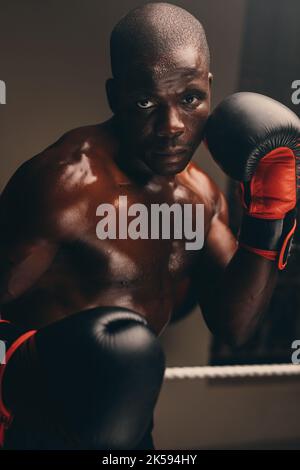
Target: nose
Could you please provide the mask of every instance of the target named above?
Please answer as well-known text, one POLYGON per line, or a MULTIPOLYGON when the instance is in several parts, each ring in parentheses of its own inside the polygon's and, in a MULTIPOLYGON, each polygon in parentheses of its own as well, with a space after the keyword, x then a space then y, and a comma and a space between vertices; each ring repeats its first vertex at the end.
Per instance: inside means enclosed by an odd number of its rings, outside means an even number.
POLYGON ((157 125, 157 135, 161 137, 173 138, 181 135, 184 131, 184 124, 177 110, 172 107, 168 107, 161 111, 160 119, 157 125))

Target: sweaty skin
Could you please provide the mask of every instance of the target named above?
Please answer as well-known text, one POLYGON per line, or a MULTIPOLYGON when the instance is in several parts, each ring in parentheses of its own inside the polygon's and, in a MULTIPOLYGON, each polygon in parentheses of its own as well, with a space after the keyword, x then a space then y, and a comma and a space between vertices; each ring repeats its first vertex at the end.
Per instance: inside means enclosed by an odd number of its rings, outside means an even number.
POLYGON ((6 233, 6 243, 1 229, 1 266, 7 266, 2 272, 2 307, 3 317, 22 324, 26 328, 38 328, 71 314, 91 307, 113 305, 127 307, 144 315, 158 334, 167 323, 174 309, 185 303, 192 270, 201 252, 186 251, 184 246, 185 240, 99 240, 96 235, 96 226, 99 219, 96 215, 97 206, 103 202, 117 205, 119 195, 127 195, 128 205, 139 202, 149 207, 151 203, 205 203, 205 233, 209 228, 210 220, 218 208, 217 190, 212 181, 192 163, 174 177, 155 176, 141 186, 121 171, 115 161, 118 149, 111 122, 102 125, 83 128, 70 132, 59 142, 21 167, 2 196, 1 209, 10 215, 10 225, 1 217, 6 233), (18 209, 20 203, 23 210, 18 209))
POLYGON ((53 145, 21 166, 8 184, 0 199, 0 301, 2 317, 13 321, 27 328, 38 328, 82 310, 97 306, 124 306, 143 315, 156 333, 160 334, 175 312, 190 309, 198 300, 210 330, 228 337, 242 338, 269 299, 275 280, 275 269, 271 262, 237 248, 237 242, 228 227, 226 202, 220 191, 211 179, 190 160, 202 139, 204 126, 209 113, 211 76, 205 66, 201 52, 187 48, 170 54, 166 60, 149 56, 145 63, 133 64, 125 80, 109 79, 106 86, 113 117, 104 123, 72 130, 53 145), (117 205, 119 195, 128 196, 128 204, 140 202, 148 206, 152 203, 203 203, 205 207, 205 246, 200 251, 185 251, 185 240, 99 240, 96 235, 97 216, 96 209, 101 202, 117 205))

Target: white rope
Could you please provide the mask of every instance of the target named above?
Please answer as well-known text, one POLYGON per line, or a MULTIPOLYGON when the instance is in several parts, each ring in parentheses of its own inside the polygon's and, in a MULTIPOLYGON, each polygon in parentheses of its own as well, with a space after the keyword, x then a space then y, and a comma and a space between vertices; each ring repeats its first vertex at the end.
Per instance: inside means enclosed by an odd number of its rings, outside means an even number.
POLYGON ((170 380, 179 379, 177 380, 188 379, 220 378, 249 377, 278 376, 293 376, 300 375, 300 366, 293 364, 268 364, 266 365, 245 365, 223 366, 186 367, 171 367, 166 369, 165 374, 165 379, 170 380))

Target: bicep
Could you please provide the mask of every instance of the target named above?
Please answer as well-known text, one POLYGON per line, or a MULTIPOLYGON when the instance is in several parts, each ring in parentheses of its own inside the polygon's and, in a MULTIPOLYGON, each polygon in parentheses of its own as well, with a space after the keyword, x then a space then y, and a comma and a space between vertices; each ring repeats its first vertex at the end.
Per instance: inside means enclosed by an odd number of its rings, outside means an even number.
POLYGON ((194 282, 196 286, 197 296, 198 302, 206 319, 207 312, 211 309, 213 301, 218 293, 218 289, 226 268, 236 252, 237 248, 237 241, 229 227, 228 222, 228 216, 227 203, 223 195, 220 193, 217 210, 212 219, 199 260, 199 262, 195 273, 194 282))
POLYGON ((212 265, 215 270, 224 270, 234 255, 237 249, 237 241, 230 228, 228 222, 228 209, 226 200, 223 194, 220 193, 217 210, 211 221, 210 227, 204 245, 204 257, 207 263, 212 265))
POLYGON ((57 250, 56 245, 44 239, 39 239, 27 240, 23 242, 18 241, 10 243, 8 247, 2 244, 1 236, 0 239, 0 304, 9 302, 19 297, 32 287, 40 277, 49 267, 54 257, 57 250))
POLYGON ((57 250, 57 242, 47 235, 46 225, 40 221, 46 216, 40 212, 39 202, 33 195, 32 188, 27 187, 26 171, 22 166, 11 179, 0 197, 0 304, 6 303, 18 297, 27 291, 48 268, 57 250))

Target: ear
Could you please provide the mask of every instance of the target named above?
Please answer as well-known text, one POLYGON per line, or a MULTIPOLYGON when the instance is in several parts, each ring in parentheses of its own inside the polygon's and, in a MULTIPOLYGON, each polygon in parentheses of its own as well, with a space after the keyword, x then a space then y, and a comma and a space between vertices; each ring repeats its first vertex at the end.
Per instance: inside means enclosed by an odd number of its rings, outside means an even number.
POLYGON ((208 77, 209 82, 209 86, 210 90, 211 90, 213 78, 213 74, 209 72, 208 77))
POLYGON ((109 78, 106 82, 105 86, 106 88, 106 92, 107 98, 111 111, 115 114, 117 106, 117 97, 116 90, 115 81, 113 78, 109 78))

